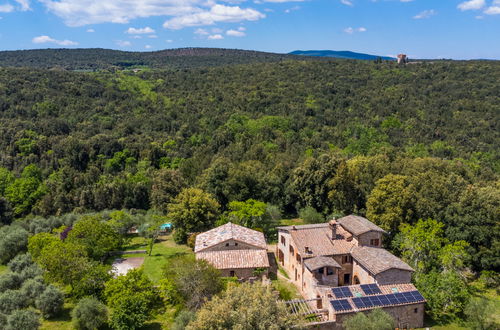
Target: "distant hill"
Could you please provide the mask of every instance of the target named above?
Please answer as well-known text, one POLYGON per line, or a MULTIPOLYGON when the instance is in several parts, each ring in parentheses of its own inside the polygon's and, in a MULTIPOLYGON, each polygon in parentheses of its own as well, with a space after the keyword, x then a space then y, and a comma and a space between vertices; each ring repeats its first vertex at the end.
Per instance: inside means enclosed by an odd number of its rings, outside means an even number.
POLYGON ((149 67, 154 68, 184 68, 217 66, 231 64, 266 63, 271 62, 277 62, 289 59, 297 59, 294 55, 232 49, 210 48, 185 48, 148 52, 133 52, 95 48, 89 49, 49 49, 6 51, 0 51, 0 66, 9 67, 62 68, 72 70, 96 70, 118 68, 149 67))
POLYGON ((343 51, 321 50, 310 50, 304 51, 300 50, 296 50, 288 54, 295 55, 300 55, 322 57, 329 57, 347 59, 370 60, 375 60, 380 57, 382 60, 395 60, 395 58, 385 56, 381 56, 354 52, 350 51, 343 51))

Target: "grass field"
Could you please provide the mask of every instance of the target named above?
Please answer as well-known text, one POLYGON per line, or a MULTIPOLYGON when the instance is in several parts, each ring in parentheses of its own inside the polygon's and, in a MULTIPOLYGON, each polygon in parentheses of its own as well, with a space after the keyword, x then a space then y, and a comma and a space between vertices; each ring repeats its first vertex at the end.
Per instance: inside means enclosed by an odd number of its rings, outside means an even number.
POLYGON ((6 265, 0 265, 0 274, 2 274, 6 272, 7 272, 8 268, 6 265))

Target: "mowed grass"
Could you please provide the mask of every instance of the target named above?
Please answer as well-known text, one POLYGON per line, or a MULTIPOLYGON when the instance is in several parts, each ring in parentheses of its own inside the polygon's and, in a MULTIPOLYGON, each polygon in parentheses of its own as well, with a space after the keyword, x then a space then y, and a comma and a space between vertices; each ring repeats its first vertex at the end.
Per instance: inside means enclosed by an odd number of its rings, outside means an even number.
POLYGON ((152 281, 156 283, 162 278, 164 269, 170 258, 183 255, 190 254, 195 254, 187 245, 180 245, 176 244, 173 240, 172 235, 167 235, 165 236, 161 236, 158 240, 154 245, 152 251, 151 256, 146 256, 143 265, 144 271, 152 281))
POLYGON ((8 267, 5 265, 0 265, 0 275, 8 271, 8 267))

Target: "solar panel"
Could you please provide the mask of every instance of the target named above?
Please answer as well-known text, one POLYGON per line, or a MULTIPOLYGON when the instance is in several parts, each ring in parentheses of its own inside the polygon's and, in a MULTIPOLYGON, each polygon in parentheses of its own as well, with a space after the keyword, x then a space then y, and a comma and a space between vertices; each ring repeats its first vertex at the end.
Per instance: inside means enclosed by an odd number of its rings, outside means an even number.
POLYGON ((380 289, 377 284, 365 284, 360 286, 363 291, 366 295, 380 294, 381 293, 380 289))
POLYGON ((410 303, 422 302, 425 301, 424 297, 417 291, 411 291, 409 292, 388 294, 384 295, 369 296, 361 297, 356 297, 352 299, 352 301, 357 309, 362 309, 383 306, 396 305, 410 303))
POLYGON ((335 287, 337 288, 332 288, 332 291, 336 298, 343 298, 352 297, 352 293, 348 287, 335 287))
POLYGON ((338 312, 341 311, 347 311, 352 310, 352 306, 348 300, 346 299, 341 299, 339 300, 332 300, 331 303, 334 310, 338 312))

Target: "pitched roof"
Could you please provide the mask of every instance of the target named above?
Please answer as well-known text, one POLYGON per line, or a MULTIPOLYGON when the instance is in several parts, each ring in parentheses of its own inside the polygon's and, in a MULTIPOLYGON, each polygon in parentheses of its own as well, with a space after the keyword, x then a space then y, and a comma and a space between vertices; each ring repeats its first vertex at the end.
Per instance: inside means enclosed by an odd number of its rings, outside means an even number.
POLYGON ((266 241, 263 233, 241 226, 229 222, 225 224, 200 234, 196 236, 195 252, 198 252, 223 242, 232 239, 251 245, 264 249, 267 249, 266 241))
POLYGON ((335 241, 330 238, 332 233, 328 223, 321 223, 323 224, 305 225, 281 227, 281 230, 285 230, 289 232, 299 254, 304 258, 318 256, 337 255, 348 254, 355 244, 354 242, 345 240, 352 235, 339 226, 337 229, 337 233, 335 241), (309 248, 307 253, 305 247, 309 248))
POLYGON ((304 260, 304 265, 311 271, 313 271, 323 267, 327 266, 335 268, 343 268, 331 257, 319 256, 307 259, 304 260))
POLYGON ((232 269, 269 267, 269 262, 266 250, 250 250, 235 250, 213 251, 200 252, 196 254, 196 259, 204 259, 218 269, 232 269))
POLYGON ((413 272, 414 270, 407 264, 397 257, 392 254, 386 250, 382 248, 368 247, 366 246, 360 247, 357 246, 352 249, 351 254, 354 259, 371 273, 375 275, 379 274, 390 269, 399 269, 413 272))
POLYGON ((371 231, 375 231, 385 233, 385 231, 367 219, 362 217, 353 215, 350 215, 336 220, 338 224, 339 224, 345 229, 354 235, 358 236, 367 232, 371 231))

